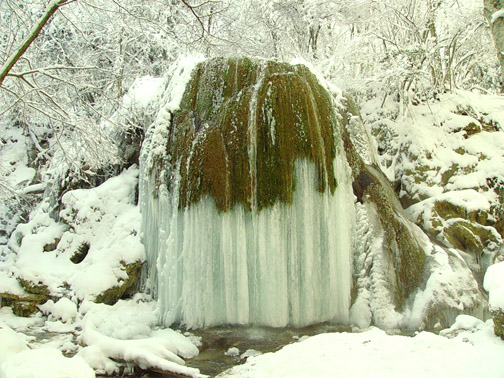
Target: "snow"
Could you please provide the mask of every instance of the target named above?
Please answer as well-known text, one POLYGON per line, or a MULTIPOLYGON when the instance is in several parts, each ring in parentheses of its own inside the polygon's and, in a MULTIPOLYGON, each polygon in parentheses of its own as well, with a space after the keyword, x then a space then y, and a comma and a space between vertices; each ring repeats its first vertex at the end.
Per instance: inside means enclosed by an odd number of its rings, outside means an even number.
POLYGON ((236 357, 240 355, 240 352, 238 348, 236 347, 230 347, 224 354, 227 356, 236 357))
POLYGON ((7 184, 14 189, 20 189, 31 183, 36 173, 35 169, 28 167, 28 163, 26 151, 27 147, 26 137, 23 134, 23 130, 19 128, 5 126, 2 131, 1 136, 2 143, 0 145, 0 179, 4 180, 3 185, 7 184))
POLYGON ((78 353, 95 369, 108 374, 117 373, 117 366, 110 359, 116 359, 132 362, 144 369, 153 368, 194 377, 203 377, 197 369, 186 367, 183 359, 179 357, 190 358, 197 356, 199 351, 190 341, 181 334, 170 329, 152 330, 157 325, 156 304, 141 295, 137 295, 130 301, 119 301, 114 307, 87 301, 82 305, 81 310, 85 315, 83 321, 83 329, 79 339, 87 346, 78 353))
POLYGON ((484 259, 479 260, 464 254, 472 269, 484 270, 502 243, 502 238, 494 223, 499 219, 501 206, 500 186, 504 179, 504 100, 502 96, 458 90, 450 93, 441 94, 438 99, 405 108, 401 113, 399 104, 388 98, 381 108, 380 99, 374 98, 362 104, 362 114, 366 125, 371 128, 380 148, 379 163, 391 182, 401 183, 399 195, 411 206, 406 210, 410 219, 449 248, 453 246, 447 239, 448 229, 458 222, 465 222, 460 214, 467 214, 464 218, 477 217, 481 214, 488 216, 488 221, 474 222, 475 227, 492 236, 482 246, 484 259), (441 215, 436 212, 436 205, 442 203, 451 204, 457 209, 458 214, 441 215))
POLYGON ((157 369, 192 377, 203 377, 198 369, 186 367, 184 359, 189 359, 198 355, 199 351, 189 338, 174 330, 158 328, 156 303, 146 296, 138 294, 131 300, 118 302, 113 306, 98 304, 85 299, 78 308, 73 301, 63 298, 56 302, 50 301, 41 306, 43 312, 49 315, 46 319, 39 315, 32 318, 19 318, 13 315, 11 309, 6 307, 0 309, 0 377, 94 377, 94 369, 97 374, 117 374, 119 370, 118 360, 132 363, 145 369, 157 369), (40 338, 25 335, 46 335, 49 332, 59 334, 40 338), (77 355, 72 358, 63 357, 61 351, 77 355), (47 367, 46 372, 39 372, 41 366, 47 367), (20 362, 24 359, 30 360, 19 367, 20 362))
POLYGON ((407 211, 411 219, 417 219, 422 216, 424 229, 428 229, 432 227, 430 222, 433 218, 433 211, 437 202, 446 202, 464 209, 469 213, 480 210, 489 212, 491 205, 489 198, 494 196, 485 195, 473 189, 466 189, 464 190, 456 190, 440 194, 434 197, 428 198, 409 207, 407 211))
MULTIPOLYGON (((142 296, 110 306, 91 302, 100 293, 127 279, 123 264, 145 261, 140 232, 140 212, 134 201, 138 170, 133 168, 95 189, 68 191, 62 199, 61 221, 55 221, 53 202, 44 201, 26 223, 18 226, 6 247, 5 243, 22 216, 11 217, 0 199, 0 292, 21 296, 26 294, 17 277, 48 287, 52 298, 40 307, 42 313, 27 319, 15 317, 9 307, 0 307, 0 377, 90 377, 97 373, 118 374, 118 358, 145 367, 154 367, 199 377, 199 371, 185 367, 183 359, 197 356, 196 337, 168 329, 159 329, 159 319, 175 319, 169 308, 160 308, 142 296), (87 256, 79 264, 69 260, 83 246, 88 246, 87 256), (35 339, 34 334, 42 335, 55 333, 48 342, 35 339), (77 357, 65 358, 61 352, 77 352, 77 357)), ((485 191, 489 179, 504 179, 503 96, 481 96, 463 92, 441 95, 441 102, 408 109, 395 120, 379 120, 390 125, 394 147, 383 156, 389 179, 396 182, 405 175, 403 191, 409 191, 418 203, 408 208, 411 218, 421 218, 426 229, 436 202, 444 201, 470 212, 500 210, 499 197, 491 190, 485 191), (498 132, 483 131, 469 137, 463 129, 472 122, 494 126, 498 132), (420 166, 428 168, 419 182, 405 176, 420 166), (467 115, 455 113, 470 102, 473 112, 467 115), (442 189, 439 185, 455 166, 456 172, 442 189)), ((256 356, 253 350, 246 350, 247 364, 235 370, 245 376, 328 376, 333 375, 370 376, 502 376, 503 342, 493 336, 491 323, 460 315, 452 327, 438 336, 424 332, 413 338, 386 335, 374 327, 357 334, 329 334, 306 338, 278 353, 256 356)), ((359 246, 364 253, 356 257, 357 277, 363 288, 350 311, 349 321, 363 328, 375 323, 388 329, 404 325, 421 327, 421 317, 433 299, 453 300, 450 305, 463 311, 471 306, 471 294, 478 290, 459 252, 433 247, 427 259, 431 275, 406 305, 406 314, 398 314, 387 289, 387 260, 377 252, 385 236, 376 229, 371 209, 357 208, 358 216, 370 222, 361 224, 359 246), (366 272, 372 265, 378 272, 368 277, 366 272)), ((94 72, 84 81, 75 81, 79 95, 105 87, 93 107, 88 100, 83 110, 68 91, 61 90, 69 105, 49 91, 47 96, 69 117, 67 130, 83 128, 84 140, 73 140, 73 134, 56 135, 64 150, 49 148, 37 163, 54 156, 50 172, 44 167, 37 172, 29 164, 26 151, 32 147, 29 138, 18 126, 1 133, 0 146, 0 196, 35 196, 48 187, 46 173, 67 172, 68 165, 82 166, 80 156, 93 161, 93 150, 86 154, 86 137, 102 129, 93 123, 81 125, 78 112, 107 114, 111 101, 103 101, 117 83, 109 81, 93 83, 94 72)), ((157 120, 146 134, 153 134, 152 157, 161 156, 166 140, 165 126, 178 106, 191 72, 202 56, 185 56, 169 69, 174 80, 146 76, 136 79, 123 100, 121 111, 110 121, 148 128, 161 106, 157 120)), ((360 20, 349 38, 359 41, 333 52, 328 40, 347 42, 346 18, 345 9, 352 9, 348 4, 332 5, 330 17, 323 17, 321 2, 307 1, 297 20, 321 28, 318 56, 343 75, 359 67, 353 74, 365 82, 376 73, 372 68, 376 54, 366 54, 368 59, 363 65, 362 48, 351 48, 357 44, 375 50, 369 30, 360 20), (338 69, 337 60, 349 67, 338 69), (309 8, 309 16, 301 14, 309 8)), ((198 246, 183 250, 188 253, 224 242, 231 252, 247 221, 240 210, 230 216, 208 217, 209 201, 193 211, 173 218, 149 208, 156 219, 184 229, 179 234, 160 231, 160 251, 182 234, 198 246), (236 229, 219 238, 194 224, 199 215, 217 230, 236 229)), ((290 214, 279 207, 255 223, 261 229, 251 237, 259 240, 259 258, 266 259, 255 271, 267 277, 261 288, 268 306, 276 305, 290 293, 287 289, 268 297, 268 287, 292 277, 277 268, 298 259, 269 261, 271 255, 282 249, 276 237, 280 221, 290 214), (273 230, 271 237, 263 238, 264 230, 273 230)), ((481 11, 481 2, 465 0, 475 11, 446 2, 439 6, 446 14, 436 13, 435 21, 440 43, 440 57, 444 60, 443 41, 455 41, 460 52, 469 36, 461 22, 481 11)), ((185 288, 182 300, 190 300, 191 294, 205 299, 204 266, 191 270, 191 263, 179 263, 186 255, 166 261, 161 257, 151 265, 192 274, 192 286, 185 288)), ((224 302, 207 316, 212 320, 219 317, 219 312, 238 313, 229 303, 240 300, 251 274, 240 281, 239 273, 251 273, 235 264, 224 264, 222 279, 237 284, 236 291, 227 292, 224 302)), ((504 309, 503 262, 489 267, 483 284, 489 292, 491 309, 504 309)), ((316 215, 328 216, 320 197, 311 214, 300 214, 306 201, 298 201, 296 225, 307 223, 303 238, 311 242, 320 229, 316 215)), ((121 78, 122 84, 131 82, 132 73, 161 72, 163 66, 127 67, 117 53, 111 53, 109 73, 121 78)), ((349 123, 352 141, 368 165, 375 162, 375 150, 366 150, 368 133, 354 117, 349 123)), ((171 53, 174 43, 161 32, 153 37, 167 50, 153 49, 145 55, 159 62, 161 56, 171 53)), ((36 119, 26 107, 16 118, 26 130, 34 130, 44 117, 36 119)), ((270 1, 268 7, 279 22, 302 25, 270 1)), ((139 50, 123 27, 120 34, 124 45, 116 50, 121 54, 139 50)), ((104 137, 97 154, 115 154, 115 145, 104 137)), ((77 34, 61 27, 61 23, 53 23, 49 32, 67 37, 77 34)), ((324 299, 305 295, 301 308, 324 304, 324 299)), ((321 232, 348 238, 341 223, 321 232)), ((275 306, 274 312, 263 310, 262 318, 276 322, 282 316, 275 306)), ((454 57, 453 77, 465 68, 460 54, 454 57)), ((202 313, 206 306, 187 307, 187 318, 202 313)), ((302 272, 319 287, 318 276, 305 266, 302 272)), ((294 45, 281 36, 279 56, 294 45)), ((187 25, 176 25, 176 34, 181 38, 192 29, 187 25)), ((352 277, 344 275, 342 291, 348 292, 352 277)), ((350 259, 346 244, 341 257, 346 269, 350 259)), ((42 60, 31 54, 27 60, 43 68, 42 60)), ((340 90, 321 79, 334 95, 341 97, 340 90)), ((492 24, 504 16, 503 9, 492 14, 492 24)), ((224 42, 207 50, 229 51, 224 42)), ((349 307, 348 295, 334 301, 349 307)), ((320 79, 322 75, 309 62, 303 61, 320 79)), ((261 28, 256 28, 258 39, 268 40, 261 28)), ((99 34, 90 33, 95 52, 99 34)), ((173 9, 160 18, 179 17, 173 9)), ((488 77, 490 62, 479 67, 488 77)), ((24 97, 25 105, 36 104, 31 97, 24 97)), ((240 355, 238 348, 229 348, 228 354, 240 355)), ((220 33, 218 16, 214 25, 217 37, 220 33)), ((128 60, 142 63, 141 54, 128 60)), ((497 231, 490 227, 501 245, 502 240, 497 231)), ((247 317, 237 314, 239 323, 247 317)), ((339 213, 349 210, 338 205, 339 213)), ((161 290, 170 291, 169 282, 161 290)), ((247 49, 257 51, 251 42, 247 49)), ((149 6, 144 21, 149 21, 149 6)), ((74 20, 70 7, 67 16, 74 20)), ((331 265, 332 278, 337 269, 331 265)), ((158 232, 156 221, 151 228, 158 232)), ((319 315, 314 312, 308 321, 319 315)))
POLYGON ((16 278, 11 275, 6 271, 0 270, 0 293, 8 293, 19 296, 24 294, 24 290, 16 278))
POLYGON ((32 350, 28 350, 17 353, 5 361, 0 367, 0 377, 11 378, 86 378, 95 377, 94 371, 82 358, 77 356, 70 358, 64 357, 60 351, 56 349, 36 349, 32 350))
POLYGON ((22 334, 16 332, 2 322, 2 318, 0 316, 0 378, 39 378, 82 378, 95 377, 94 371, 85 362, 82 358, 78 357, 67 358, 62 355, 61 351, 51 348, 30 349, 28 345, 28 338, 22 334))
POLYGON ((131 111, 140 112, 138 111, 144 110, 157 100, 158 97, 163 93, 166 80, 163 78, 158 78, 150 76, 145 76, 135 80, 123 99, 123 106, 131 111))
MULTIPOLYGON (((428 312, 439 303, 443 303, 447 306, 453 309, 457 309, 461 312, 466 311, 474 311, 474 314, 480 317, 484 317, 483 305, 484 301, 479 291, 478 285, 463 258, 454 249, 446 250, 436 245, 432 245, 432 250, 430 254, 427 258, 427 267, 430 273, 424 288, 420 289, 416 294, 411 305, 405 312, 402 326, 411 329, 422 329, 424 319, 428 318, 428 312)), ((454 315, 447 311, 443 316, 447 318, 454 315)), ((436 311, 442 311, 441 308, 436 311)))
POLYGON ((151 143, 149 153, 145 158, 145 167, 151 167, 156 158, 162 158, 165 150, 165 146, 167 142, 167 128, 165 127, 170 121, 172 112, 178 109, 187 84, 191 77, 192 72, 198 63, 205 59, 200 53, 193 55, 184 55, 179 57, 171 66, 167 76, 171 78, 161 98, 151 104, 156 112, 154 123, 147 125, 146 134, 146 138, 151 138, 151 143))
MULTIPOLYGON (((435 197, 443 192, 441 181, 442 175, 456 164, 458 169, 453 177, 449 179, 446 189, 450 191, 474 189, 486 184, 485 178, 504 175, 502 148, 504 144, 504 133, 483 131, 467 136, 464 128, 472 123, 481 128, 481 121, 499 130, 504 121, 503 100, 501 96, 481 95, 465 91, 442 95, 440 101, 410 107, 407 114, 398 116, 396 120, 385 119, 377 98, 363 104, 362 113, 367 124, 378 132, 387 130, 391 133, 387 140, 391 147, 381 156, 382 167, 391 181, 398 179, 406 172, 420 166, 429 167, 425 179, 419 182, 403 182, 407 190, 420 196, 435 197), (467 180, 465 175, 472 175, 467 180), (460 115, 465 112, 471 115, 460 115)), ((390 101, 386 105, 393 113, 395 105, 390 101)), ((490 202, 496 198, 489 198, 490 202)))
POLYGON ((240 355, 240 359, 247 359, 251 357, 255 357, 264 354, 261 352, 253 349, 249 349, 240 355))
POLYGON ((489 293, 489 305, 492 310, 499 310, 504 312, 504 262, 500 262, 490 266, 487 270, 484 280, 484 287, 489 293))
POLYGON ((42 312, 47 315, 51 314, 51 318, 59 319, 65 323, 69 322, 76 318, 77 314, 77 307, 75 303, 71 301, 67 298, 60 298, 56 303, 52 300, 49 300, 39 307, 42 312))
MULTIPOLYGON (((33 283, 47 286, 52 295, 63 296, 67 283, 78 299, 93 298, 127 278, 123 264, 131 264, 144 259, 144 249, 139 237, 140 215, 138 209, 135 205, 135 187, 137 182, 138 168, 132 167, 118 176, 111 178, 97 188, 89 189, 80 189, 67 192, 62 199, 63 208, 59 214, 66 223, 54 221, 49 215, 50 205, 47 201, 42 203, 36 211, 32 212, 28 223, 18 225, 9 243, 10 248, 17 253, 14 264, 10 268, 10 272, 33 283), (89 249, 83 261, 79 263, 72 262, 71 257, 84 245, 88 245, 89 249), (53 245, 53 251, 46 251, 49 245, 53 245)), ((15 289, 11 281, 10 290, 15 289)), ((6 280, 2 279, 0 284, 6 280)))
POLYGON ((455 326, 445 331, 450 338, 426 332, 422 332, 413 337, 387 335, 384 331, 373 327, 358 333, 328 333, 310 337, 301 342, 288 345, 277 352, 249 358, 245 364, 234 367, 218 376, 247 378, 256 377, 287 377, 292 378, 340 376, 371 377, 442 377, 501 377, 504 371, 502 356, 504 352, 504 343, 494 335, 491 321, 483 322, 475 318, 465 316, 457 318, 455 326))
POLYGON ((9 327, 4 323, 0 321, 0 369, 4 361, 5 361, 15 354, 28 350, 29 350, 25 336, 17 333, 9 327))

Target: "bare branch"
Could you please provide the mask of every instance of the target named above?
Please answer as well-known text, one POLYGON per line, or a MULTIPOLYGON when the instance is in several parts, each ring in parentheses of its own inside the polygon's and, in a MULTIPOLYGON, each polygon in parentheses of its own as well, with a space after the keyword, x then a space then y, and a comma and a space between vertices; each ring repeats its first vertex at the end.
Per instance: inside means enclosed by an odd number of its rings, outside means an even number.
POLYGON ((39 73, 47 74, 46 73, 45 71, 54 70, 82 70, 97 69, 97 67, 93 66, 76 67, 74 66, 52 65, 54 66, 50 66, 31 70, 22 72, 10 72, 6 75, 8 76, 17 77, 19 78, 24 76, 39 73))
POLYGON ((37 38, 41 31, 61 5, 62 6, 77 0, 51 0, 44 12, 41 18, 35 23, 25 39, 21 43, 18 49, 9 57, 7 59, 3 65, 0 70, 0 87, 1 87, 5 78, 9 73, 13 67, 26 51, 33 41, 37 38))

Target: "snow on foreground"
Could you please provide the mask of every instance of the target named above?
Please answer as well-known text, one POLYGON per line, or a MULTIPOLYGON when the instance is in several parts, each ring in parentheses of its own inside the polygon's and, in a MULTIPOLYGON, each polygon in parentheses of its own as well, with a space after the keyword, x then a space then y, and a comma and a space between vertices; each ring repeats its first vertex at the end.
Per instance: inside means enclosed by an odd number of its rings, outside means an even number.
POLYGON ((499 310, 504 312, 504 262, 500 262, 489 267, 485 275, 484 282, 484 287, 489 293, 489 305, 491 310, 495 311, 499 310))
POLYGON ((64 298, 55 303, 50 301, 43 305, 41 309, 47 317, 39 315, 29 318, 15 317, 9 307, 0 308, 0 378, 14 378, 41 377, 54 378, 93 377, 97 374, 117 375, 122 374, 120 361, 131 363, 143 369, 151 369, 168 372, 190 377, 203 377, 198 369, 186 367, 184 359, 196 357, 199 352, 193 341, 198 342, 197 338, 189 338, 171 329, 156 329, 158 318, 155 302, 149 301, 147 296, 137 295, 132 300, 120 301, 114 306, 98 304, 85 300, 78 310, 74 303, 64 298), (74 356, 70 358, 63 356, 62 352, 74 356), (45 337, 50 333, 51 338, 45 337))
POLYGON ((243 378, 262 377, 288 378, 323 377, 384 377, 388 378, 399 377, 472 377, 491 378, 504 377, 504 342, 493 334, 493 325, 491 321, 484 322, 466 315, 460 315, 452 327, 442 332, 443 337, 427 332, 422 332, 413 337, 387 335, 384 331, 373 327, 361 333, 328 333, 310 337, 298 343, 288 345, 277 352, 249 358, 245 364, 236 366, 217 377, 239 377, 243 378))

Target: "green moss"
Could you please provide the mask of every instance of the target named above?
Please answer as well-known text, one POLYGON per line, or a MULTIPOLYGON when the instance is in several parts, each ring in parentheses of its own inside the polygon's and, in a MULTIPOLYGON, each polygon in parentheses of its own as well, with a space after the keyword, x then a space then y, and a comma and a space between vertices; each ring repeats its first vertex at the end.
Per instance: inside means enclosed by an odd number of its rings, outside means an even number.
POLYGON ((39 282, 38 283, 34 283, 30 281, 20 278, 18 278, 18 280, 23 287, 27 293, 31 294, 40 295, 49 295, 49 290, 47 286, 39 282))
POLYGON ((27 317, 39 311, 38 305, 42 304, 46 302, 48 298, 46 295, 38 294, 28 294, 23 296, 19 296, 8 293, 0 293, 0 306, 8 306, 12 308, 13 313, 17 316, 23 317, 27 317))
POLYGON ((470 136, 481 132, 482 131, 482 127, 479 123, 471 122, 469 124, 465 126, 463 130, 465 131, 465 133, 464 138, 468 138, 470 136))
POLYGON ((503 341, 504 339, 504 314, 502 311, 496 310, 498 311, 491 311, 492 317, 493 317, 494 327, 494 331, 495 335, 500 337, 503 341))
POLYGON ((336 156, 334 138, 338 131, 338 123, 331 97, 306 67, 289 65, 272 61, 252 60, 247 58, 231 59, 218 58, 202 63, 196 68, 184 94, 180 109, 174 115, 167 148, 171 166, 177 166, 180 172, 179 207, 184 208, 198 201, 206 194, 214 198, 219 211, 226 211, 240 203, 250 210, 255 197, 258 211, 277 202, 292 202, 292 194, 295 189, 294 162, 300 158, 308 159, 316 165, 318 174, 317 188, 321 193, 328 189, 333 193, 336 185, 332 163, 336 156), (250 173, 255 160, 254 174, 250 173))
POLYGON ((485 247, 489 244, 498 242, 494 235, 489 229, 470 222, 465 220, 459 220, 443 230, 443 233, 448 242, 455 248, 471 253, 477 254, 477 259, 479 259, 480 255, 485 247))
POLYGON ((444 171, 441 176, 441 184, 444 188, 448 183, 448 182, 452 176, 453 177, 456 173, 458 173, 459 165, 455 163, 451 165, 450 168, 444 171))
POLYGON ((18 301, 14 303, 13 302, 12 309, 13 313, 17 316, 24 317, 28 317, 40 311, 36 303, 29 301, 18 301))
POLYGON ((102 303, 110 305, 114 304, 120 299, 127 294, 130 289, 136 284, 139 278, 142 269, 143 263, 137 262, 130 264, 126 264, 125 262, 121 262, 128 277, 127 279, 121 282, 117 285, 105 291, 96 297, 95 302, 98 303, 102 303))
POLYGON ((467 214, 465 208, 453 204, 447 201, 436 201, 433 211, 437 214, 444 219, 461 218, 465 218, 467 214))

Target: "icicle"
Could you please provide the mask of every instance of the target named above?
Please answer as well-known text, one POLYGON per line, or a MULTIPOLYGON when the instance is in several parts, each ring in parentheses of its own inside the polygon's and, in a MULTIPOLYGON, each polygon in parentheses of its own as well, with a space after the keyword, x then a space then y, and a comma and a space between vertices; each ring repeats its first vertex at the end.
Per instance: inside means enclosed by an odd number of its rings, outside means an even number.
POLYGON ((208 197, 184 210, 179 211, 174 197, 178 191, 163 191, 145 216, 147 225, 145 231, 153 232, 158 227, 165 227, 165 232, 160 232, 146 238, 149 248, 156 247, 158 255, 155 262, 150 257, 149 264, 157 266, 157 294, 164 324, 181 323, 193 329, 221 324, 254 324, 278 327, 289 325, 302 326, 324 321, 347 322, 350 299, 351 277, 350 248, 352 195, 349 187, 346 163, 342 158, 343 163, 336 163, 339 185, 334 194, 318 192, 316 186, 317 170, 313 163, 303 160, 297 161, 295 170, 297 185, 292 205, 278 203, 259 212, 249 212, 240 205, 225 213, 219 213, 212 198, 208 197), (337 214, 346 214, 343 218, 337 214))

